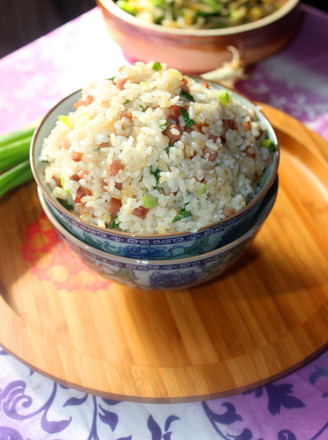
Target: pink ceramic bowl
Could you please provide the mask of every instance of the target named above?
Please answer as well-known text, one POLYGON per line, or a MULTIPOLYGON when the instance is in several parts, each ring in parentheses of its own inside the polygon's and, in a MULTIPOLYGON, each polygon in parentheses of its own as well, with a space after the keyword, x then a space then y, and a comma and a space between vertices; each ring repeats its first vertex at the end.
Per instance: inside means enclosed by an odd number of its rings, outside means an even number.
POLYGON ((225 62, 231 60, 232 56, 229 46, 233 46, 239 50, 241 59, 247 64, 254 63, 276 52, 288 43, 295 33, 299 19, 300 13, 298 6, 299 0, 282 0, 283 6, 275 12, 254 22, 222 29, 181 29, 165 27, 157 24, 149 24, 120 9, 113 0, 97 0, 110 36, 121 46, 125 56, 131 60, 148 61, 160 61, 185 73, 199 74, 217 69, 225 62))

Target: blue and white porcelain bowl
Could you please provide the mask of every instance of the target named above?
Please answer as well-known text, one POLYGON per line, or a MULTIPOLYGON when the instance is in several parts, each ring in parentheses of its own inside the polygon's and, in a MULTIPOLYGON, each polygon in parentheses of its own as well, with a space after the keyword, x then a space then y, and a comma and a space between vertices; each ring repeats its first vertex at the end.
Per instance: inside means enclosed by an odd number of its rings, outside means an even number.
POLYGON ((46 215, 64 242, 91 268, 103 276, 113 281, 140 289, 161 290, 172 290, 189 288, 207 281, 223 273, 246 251, 270 213, 274 205, 278 189, 278 180, 276 180, 269 193, 261 210, 251 228, 237 239, 226 245, 215 250, 192 257, 159 261, 140 258, 131 258, 119 257, 97 249, 77 238, 61 225, 54 214, 40 189, 37 190, 41 204, 46 215))
MULTIPOLYGON (((152 260, 160 260, 183 259, 207 253, 222 246, 227 245, 247 233, 249 229, 253 227, 254 220, 263 208, 263 201, 276 179, 277 175, 280 153, 278 142, 273 128, 268 120, 258 107, 240 94, 231 90, 234 97, 248 108, 253 108, 260 121, 265 124, 267 135, 277 147, 273 157, 272 164, 266 169, 259 185, 258 191, 254 198, 241 210, 229 217, 218 222, 213 223, 194 232, 176 233, 161 235, 130 234, 111 229, 102 228, 82 220, 63 207, 54 197, 45 181, 44 171, 45 165, 40 159, 40 154, 44 139, 48 136, 55 125, 58 117, 73 110, 73 105, 81 95, 81 91, 77 91, 61 101, 45 116, 34 134, 31 145, 31 166, 35 180, 44 197, 51 206, 54 216, 69 233, 93 248, 122 257, 152 260)), ((219 89, 224 86, 214 83, 209 84, 219 89)))

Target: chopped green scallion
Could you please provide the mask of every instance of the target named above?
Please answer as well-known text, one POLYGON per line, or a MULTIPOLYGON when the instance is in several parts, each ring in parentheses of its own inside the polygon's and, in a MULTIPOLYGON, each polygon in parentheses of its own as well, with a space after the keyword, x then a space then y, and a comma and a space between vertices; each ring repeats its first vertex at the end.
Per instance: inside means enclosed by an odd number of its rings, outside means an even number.
POLYGON ((186 219, 192 216, 191 212, 186 210, 185 208, 182 208, 177 215, 173 218, 172 222, 174 222, 186 219))
POLYGON ((117 4, 118 8, 119 7, 126 12, 130 14, 135 16, 136 14, 136 10, 130 6, 128 1, 126 0, 118 0, 116 4, 117 4))
POLYGON ((230 100, 228 91, 229 90, 225 89, 221 91, 218 97, 219 100, 221 104, 228 104, 230 100))
POLYGON ((262 147, 267 148, 272 152, 275 152, 277 150, 276 146, 271 139, 267 138, 263 140, 261 144, 262 147))
POLYGON ((170 148, 174 146, 175 145, 172 144, 168 145, 165 149, 166 152, 169 153, 170 148))
POLYGON ((118 227, 119 226, 119 222, 117 222, 117 220, 118 216, 117 216, 113 217, 113 218, 110 223, 109 226, 110 229, 114 229, 118 227))
POLYGON ((58 118, 59 120, 69 127, 72 127, 71 122, 70 124, 69 116, 67 115, 59 115, 58 118))
POLYGON ((182 97, 188 100, 193 102, 195 101, 193 96, 189 93, 183 89, 181 89, 180 93, 178 94, 182 97))
POLYGON ((156 71, 160 71, 162 70, 162 66, 160 62, 155 62, 152 67, 152 69, 156 71))
POLYGON ((191 127, 196 124, 195 123, 193 119, 191 119, 189 113, 183 108, 179 108, 180 113, 183 118, 185 123, 188 128, 192 128, 191 127))
POLYGON ((150 169, 150 175, 153 175, 154 176, 156 181, 156 186, 159 183, 161 170, 159 169, 155 169, 154 171, 151 167, 150 169))
POLYGON ((196 194, 197 196, 201 196, 205 193, 207 188, 207 184, 205 182, 202 187, 200 189, 196 194))
POLYGON ((157 206, 157 201, 154 196, 148 194, 148 195, 143 196, 142 199, 144 206, 148 209, 149 209, 153 208, 157 206))

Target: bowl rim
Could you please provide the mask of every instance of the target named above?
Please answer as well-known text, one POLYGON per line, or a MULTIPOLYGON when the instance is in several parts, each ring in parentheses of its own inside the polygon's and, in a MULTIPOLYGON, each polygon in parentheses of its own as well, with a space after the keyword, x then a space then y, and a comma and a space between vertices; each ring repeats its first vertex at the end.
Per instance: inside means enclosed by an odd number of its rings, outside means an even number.
MULTIPOLYGON (((82 220, 61 205, 58 200, 51 195, 42 181, 37 170, 37 159, 35 156, 35 147, 38 136, 43 126, 51 115, 59 107, 74 96, 80 94, 82 89, 78 89, 62 99, 49 110, 42 119, 36 128, 31 139, 30 150, 30 162, 32 173, 37 184, 41 189, 45 196, 59 212, 61 212, 72 221, 76 224, 81 225, 82 229, 86 227, 102 234, 115 236, 124 238, 147 239, 164 239, 182 237, 207 230, 213 229, 242 215, 260 201, 267 193, 273 184, 277 176, 280 159, 280 146, 274 128, 265 114, 261 109, 259 105, 255 103, 239 92, 214 81, 206 80, 208 83, 220 88, 228 89, 233 95, 237 95, 242 101, 246 101, 263 119, 267 128, 270 133, 277 148, 274 155, 275 159, 274 166, 271 175, 266 183, 259 193, 248 203, 243 208, 232 215, 215 222, 213 222, 194 231, 171 232, 164 234, 131 233, 98 226, 90 222, 82 220)), ((184 75, 193 78, 197 78, 202 81, 201 76, 193 75, 184 75)))
POLYGON ((211 29, 190 29, 172 28, 152 23, 148 23, 139 19, 123 10, 117 6, 114 0, 97 0, 98 5, 118 20, 122 21, 142 30, 146 30, 166 36, 197 37, 209 37, 234 35, 246 32, 250 32, 269 25, 279 20, 291 12, 299 4, 300 0, 288 0, 276 11, 262 18, 252 22, 240 25, 225 28, 211 29))
POLYGON ((48 219, 52 224, 56 231, 63 235, 74 244, 80 248, 82 248, 89 252, 97 255, 103 258, 126 264, 142 266, 167 266, 188 264, 197 261, 202 261, 210 258, 234 248, 241 244, 248 239, 252 238, 260 229, 270 214, 274 206, 278 191, 278 176, 277 179, 277 188, 272 196, 275 199, 270 209, 265 210, 265 214, 260 216, 260 219, 245 233, 233 241, 223 246, 202 254, 178 259, 154 260, 124 257, 107 252, 91 246, 76 237, 59 222, 51 211, 42 190, 38 187, 37 188, 38 195, 42 208, 48 219))

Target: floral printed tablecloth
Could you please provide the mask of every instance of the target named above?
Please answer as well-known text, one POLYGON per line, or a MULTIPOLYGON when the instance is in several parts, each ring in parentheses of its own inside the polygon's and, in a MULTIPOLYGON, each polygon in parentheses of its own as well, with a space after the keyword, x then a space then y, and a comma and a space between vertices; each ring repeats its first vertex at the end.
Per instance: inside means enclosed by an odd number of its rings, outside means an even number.
MULTIPOLYGON (((214 439, 259 440, 328 440, 328 351, 296 372, 268 385, 246 393, 207 401, 173 404, 150 404, 112 401, 61 386, 33 371, 0 348, 0 440, 210 440, 214 439)), ((42 38, 0 60, 0 133, 19 129, 40 117, 61 98, 93 79, 111 76, 126 61, 119 48, 108 36, 102 23, 99 10, 95 9, 42 38)), ((290 45, 279 53, 260 63, 250 71, 249 78, 239 83, 236 87, 250 98, 270 104, 297 118, 328 141, 328 15, 303 5, 303 19, 299 33, 290 45)))

